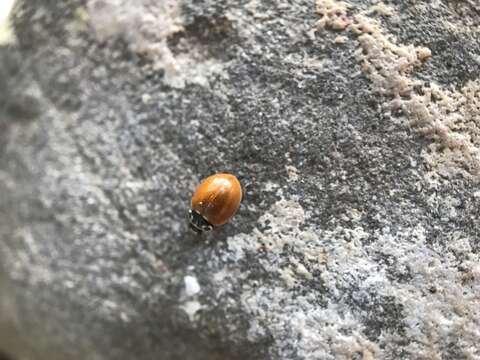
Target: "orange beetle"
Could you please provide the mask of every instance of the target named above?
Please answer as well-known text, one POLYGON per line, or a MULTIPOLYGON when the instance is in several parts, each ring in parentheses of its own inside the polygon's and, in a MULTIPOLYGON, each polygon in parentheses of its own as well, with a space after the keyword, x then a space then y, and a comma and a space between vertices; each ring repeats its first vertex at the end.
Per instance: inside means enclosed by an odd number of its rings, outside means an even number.
POLYGON ((240 205, 242 198, 242 191, 241 186, 237 178, 233 175, 225 173, 219 173, 211 176, 202 181, 193 194, 191 202, 191 209, 189 212, 190 224, 190 228, 194 231, 198 233, 209 231, 213 229, 213 227, 222 225, 229 221, 237 211, 240 205))

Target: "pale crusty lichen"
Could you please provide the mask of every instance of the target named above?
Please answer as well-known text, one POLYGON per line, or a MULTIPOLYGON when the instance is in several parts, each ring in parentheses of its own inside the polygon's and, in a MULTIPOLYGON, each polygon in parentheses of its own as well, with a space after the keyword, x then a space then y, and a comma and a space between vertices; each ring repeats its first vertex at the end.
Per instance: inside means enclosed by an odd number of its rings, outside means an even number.
POLYGON ((102 41, 115 37, 123 37, 127 42, 132 50, 145 55, 152 60, 154 69, 158 70, 163 69, 165 73, 165 81, 173 87, 183 87, 183 80, 179 74, 179 69, 174 57, 167 44, 167 38, 182 29, 182 22, 178 2, 168 0, 150 4, 149 1, 139 1, 134 4, 124 0, 90 0, 87 4, 88 13, 91 25, 98 39, 102 41))
POLYGON ((251 316, 249 339, 255 341, 269 334, 273 337, 272 358, 331 359, 350 359, 359 353, 366 359, 376 358, 381 352, 378 346, 367 338, 363 332, 361 320, 347 304, 327 300, 325 306, 319 306, 319 292, 313 291, 299 295, 297 289, 306 286, 305 282, 320 284, 326 281, 329 291, 338 292, 340 282, 347 281, 344 275, 369 272, 366 260, 359 261, 365 254, 359 242, 360 238, 365 235, 361 228, 344 230, 349 232, 351 243, 344 240, 341 234, 327 232, 308 227, 303 229, 306 220, 309 216, 295 198, 289 199, 283 198, 276 203, 259 219, 258 226, 251 234, 239 234, 227 239, 228 247, 219 259, 226 263, 235 263, 262 252, 264 257, 257 258, 261 267, 272 276, 272 282, 266 281, 259 284, 251 280, 248 272, 239 273, 237 268, 230 269, 230 273, 224 271, 220 279, 222 284, 234 279, 243 283, 242 303, 245 311, 251 316), (284 254, 285 248, 290 248, 291 255, 286 259, 284 254), (292 339, 297 339, 293 350, 291 346, 292 339), (313 275, 321 272, 324 279, 313 275))
MULTIPOLYGON (((351 208, 345 215, 354 223, 351 228, 339 226, 326 230, 306 225, 309 216, 295 199, 282 198, 263 215, 251 234, 238 234, 228 239, 226 248, 215 261, 232 264, 254 257, 263 270, 269 274, 269 281, 256 282, 250 272, 239 272, 237 266, 227 267, 213 277, 221 288, 227 283, 239 281, 242 285, 242 303, 245 311, 251 315, 249 338, 252 342, 268 336, 273 338, 272 358, 327 359, 383 359, 401 349, 407 358, 424 359, 439 359, 445 352, 445 345, 454 342, 460 345, 460 353, 467 358, 477 358, 480 354, 477 344, 480 334, 480 257, 471 250, 471 240, 456 232, 450 234, 451 240, 446 248, 429 244, 423 225, 407 226, 398 225, 394 230, 386 226, 372 233, 366 228, 356 210, 351 208), (385 314, 379 321, 389 321, 387 312, 382 310, 389 300, 403 308, 392 321, 390 327, 383 328, 380 336, 373 340, 368 334, 369 329, 365 322, 371 320, 372 313, 385 314), (400 273, 410 273, 412 278, 406 281, 388 276, 391 270, 400 273), (379 254, 395 261, 391 262, 378 262, 379 254), (396 331, 396 323, 403 328, 401 333, 396 331), (375 304, 374 309, 368 310, 368 304, 375 304)), ((457 199, 443 199, 445 206, 457 199)))
POLYGON ((126 40, 131 50, 146 57, 151 61, 149 65, 153 71, 164 71, 164 82, 168 85, 175 88, 183 88, 186 83, 194 83, 204 86, 208 85, 208 78, 213 74, 222 73, 222 65, 214 59, 205 55, 203 50, 196 44, 191 45, 188 53, 175 55, 168 44, 168 40, 176 34, 181 33, 184 29, 184 21, 181 11, 182 2, 174 0, 163 0, 159 1, 145 0, 132 2, 127 0, 88 0, 87 7, 90 24, 99 40, 103 41, 111 38, 120 37, 126 40))
POLYGON ((433 141, 424 155, 427 162, 434 169, 429 175, 433 177, 439 174, 448 176, 460 173, 466 177, 476 179, 480 176, 480 140, 478 136, 480 116, 480 86, 477 80, 472 81, 460 90, 447 89, 433 83, 428 84, 414 77, 415 68, 421 66, 432 54, 428 48, 409 45, 398 45, 393 37, 384 34, 377 21, 361 12, 355 13, 348 3, 331 0, 317 0, 317 11, 321 18, 318 25, 323 28, 345 31, 355 36, 359 45, 356 57, 362 66, 362 70, 371 81, 375 91, 390 99, 390 110, 401 109, 408 119, 413 128, 433 141))
POLYGON ((348 16, 347 11, 349 7, 348 3, 339 1, 331 0, 324 0, 320 1, 317 1, 316 8, 318 14, 322 16, 322 17, 318 24, 321 27, 330 28, 336 30, 344 30, 349 26, 351 22, 351 18, 348 16))

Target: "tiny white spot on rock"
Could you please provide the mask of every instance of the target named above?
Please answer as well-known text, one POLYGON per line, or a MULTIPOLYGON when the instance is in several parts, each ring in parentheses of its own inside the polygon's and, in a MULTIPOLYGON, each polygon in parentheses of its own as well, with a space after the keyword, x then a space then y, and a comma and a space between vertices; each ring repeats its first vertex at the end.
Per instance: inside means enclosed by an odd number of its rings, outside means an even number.
POLYGON ((147 93, 146 93, 142 95, 142 101, 144 104, 148 104, 149 103, 151 99, 151 95, 147 93))
POLYGON ((184 277, 185 288, 185 292, 187 296, 193 296, 200 292, 201 288, 196 277, 188 275, 184 277))
POLYGON ((181 307, 189 317, 190 321, 193 321, 196 313, 200 310, 202 309, 202 305, 197 301, 188 301, 181 307))
POLYGON ((121 312, 120 315, 120 319, 125 323, 131 322, 130 321, 130 317, 125 312, 121 312))

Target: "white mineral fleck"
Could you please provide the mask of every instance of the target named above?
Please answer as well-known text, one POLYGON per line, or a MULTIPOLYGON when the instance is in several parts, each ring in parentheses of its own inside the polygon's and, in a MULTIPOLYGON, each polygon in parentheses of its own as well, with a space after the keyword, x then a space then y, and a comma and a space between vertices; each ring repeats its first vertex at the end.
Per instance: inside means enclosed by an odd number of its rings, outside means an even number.
POLYGON ((195 295, 199 293, 201 289, 201 288, 196 277, 188 275, 184 277, 185 289, 185 294, 190 297, 195 295))
POLYGON ((184 303, 181 307, 189 317, 190 321, 193 321, 197 312, 202 309, 202 306, 200 302, 196 301, 189 301, 185 303, 184 303))

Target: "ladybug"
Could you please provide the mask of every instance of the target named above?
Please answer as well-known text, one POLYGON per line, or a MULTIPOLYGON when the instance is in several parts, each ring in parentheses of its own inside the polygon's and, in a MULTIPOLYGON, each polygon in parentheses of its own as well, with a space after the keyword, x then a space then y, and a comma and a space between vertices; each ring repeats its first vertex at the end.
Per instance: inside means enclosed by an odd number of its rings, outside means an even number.
POLYGON ((194 232, 199 233, 211 231, 214 227, 222 225, 228 222, 238 210, 242 197, 242 191, 240 183, 237 178, 233 175, 225 173, 218 173, 204 179, 196 189, 191 200, 191 209, 189 213, 190 227, 194 232))

